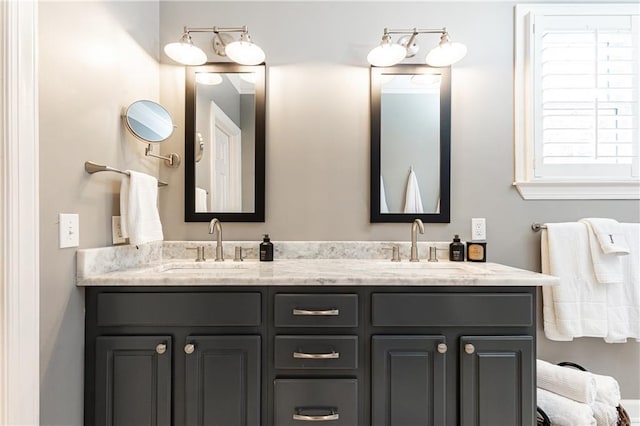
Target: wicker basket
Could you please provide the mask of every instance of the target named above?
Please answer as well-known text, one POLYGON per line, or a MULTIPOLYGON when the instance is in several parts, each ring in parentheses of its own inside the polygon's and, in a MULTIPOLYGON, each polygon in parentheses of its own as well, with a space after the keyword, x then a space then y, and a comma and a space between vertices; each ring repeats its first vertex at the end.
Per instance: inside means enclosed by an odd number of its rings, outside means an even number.
MULTIPOLYGON (((630 417, 624 408, 620 405, 616 407, 618 414, 618 426, 631 426, 631 422, 630 417)), ((539 407, 537 407, 537 426, 552 426, 549 418, 543 410, 539 407)), ((570 362, 561 362, 557 364, 560 366, 572 367, 578 369, 582 371, 587 371, 585 368, 578 364, 570 362)))

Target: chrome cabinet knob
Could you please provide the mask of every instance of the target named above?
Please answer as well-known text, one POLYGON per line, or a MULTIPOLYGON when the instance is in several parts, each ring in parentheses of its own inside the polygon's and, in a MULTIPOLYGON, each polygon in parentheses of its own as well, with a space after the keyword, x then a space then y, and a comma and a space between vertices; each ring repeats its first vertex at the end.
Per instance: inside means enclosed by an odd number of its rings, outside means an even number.
POLYGON ((442 354, 446 353, 448 348, 446 344, 445 343, 441 343, 437 345, 437 351, 442 354))
POLYGON ((163 354, 166 352, 167 346, 165 343, 161 343, 157 345, 155 349, 158 354, 163 354))
POLYGON ((193 344, 186 344, 184 348, 184 352, 187 354, 192 354, 195 350, 195 345, 193 344))
POLYGON ((475 348, 473 344, 467 343, 464 348, 466 353, 468 354, 472 354, 475 352, 475 348))

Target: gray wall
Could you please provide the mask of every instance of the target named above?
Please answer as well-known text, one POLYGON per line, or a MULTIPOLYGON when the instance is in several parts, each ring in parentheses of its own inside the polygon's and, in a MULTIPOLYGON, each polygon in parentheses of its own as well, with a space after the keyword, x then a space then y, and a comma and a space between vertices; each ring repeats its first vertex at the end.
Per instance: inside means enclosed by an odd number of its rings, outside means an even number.
MULTIPOLYGON (((254 40, 266 51, 268 68, 267 109, 267 179, 266 222, 257 224, 224 223, 224 239, 259 240, 261 233, 270 233, 275 245, 278 240, 378 240, 403 241, 409 238, 409 224, 369 224, 369 70, 365 59, 369 49, 379 42, 384 27, 447 27, 453 39, 467 44, 469 54, 452 70, 452 223, 427 225, 424 240, 450 240, 455 233, 469 239, 471 217, 487 217, 488 260, 533 270, 540 270, 540 235, 529 230, 532 222, 571 221, 590 216, 637 222, 640 218, 640 207, 637 201, 523 201, 513 186, 513 2, 466 3, 395 2, 162 2, 160 6, 160 44, 179 38, 183 26, 247 25, 254 40)), ((571 343, 556 343, 546 340, 539 329, 539 357, 555 362, 566 359, 576 361, 595 371, 618 377, 625 398, 640 398, 639 368, 640 343, 609 345, 598 339, 583 338, 571 343)), ((167 240, 209 239, 206 223, 184 223, 183 169, 162 168, 159 173, 171 184, 161 196, 161 213, 167 240)), ((161 99, 184 131, 184 71, 162 55, 161 99)), ((196 44, 207 49, 211 61, 220 60, 210 50, 210 35, 193 35, 196 44)), ((438 37, 426 35, 419 37, 423 56, 438 37)), ((181 142, 176 137, 166 151, 184 152, 181 142)))
POLYGON ((58 249, 58 213, 80 213, 80 248, 111 246, 111 215, 118 214, 120 174, 102 173, 91 176, 84 173, 83 162, 89 160, 123 169, 132 169, 158 175, 158 160, 144 157, 144 145, 125 133, 120 118, 122 108, 139 99, 159 100, 158 34, 159 12, 157 2, 82 2, 60 3, 46 1, 39 3, 39 35, 40 215, 40 370, 41 376, 40 417, 42 425, 82 425, 83 400, 84 330, 84 292, 75 286, 75 249, 58 249))

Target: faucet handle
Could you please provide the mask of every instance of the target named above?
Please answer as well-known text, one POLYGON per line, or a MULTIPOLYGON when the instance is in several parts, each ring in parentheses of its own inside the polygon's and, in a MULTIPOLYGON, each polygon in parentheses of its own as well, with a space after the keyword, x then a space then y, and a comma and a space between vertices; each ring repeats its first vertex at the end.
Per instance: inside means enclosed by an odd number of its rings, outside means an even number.
POLYGON ((197 250, 196 254, 196 258, 195 261, 198 262, 202 262, 206 260, 204 255, 205 249, 206 248, 202 245, 203 246, 191 247, 186 248, 189 250, 197 250))
POLYGON ((399 249, 399 246, 394 244, 392 247, 388 247, 384 249, 388 250, 392 250, 392 257, 390 260, 393 262, 399 262, 401 261, 399 249))
POLYGON ((233 261, 236 262, 243 261, 242 247, 240 246, 235 246, 234 254, 234 258, 233 261))
POLYGON ((397 245, 393 245, 392 248, 392 256, 391 261, 394 262, 400 262, 401 260, 399 250, 399 246, 397 245))

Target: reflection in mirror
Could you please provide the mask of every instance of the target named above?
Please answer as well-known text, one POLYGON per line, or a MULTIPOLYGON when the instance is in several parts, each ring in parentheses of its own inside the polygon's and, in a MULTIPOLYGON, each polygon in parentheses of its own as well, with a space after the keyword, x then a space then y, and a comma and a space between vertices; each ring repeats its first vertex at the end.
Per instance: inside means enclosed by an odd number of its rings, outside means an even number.
POLYGON ((187 221, 208 221, 214 217, 224 221, 264 221, 264 66, 241 66, 234 64, 209 64, 198 67, 191 67, 187 69, 186 110, 187 125, 186 140, 187 163, 185 185, 185 208, 187 221))
POLYGON ((168 111, 161 105, 155 102, 148 100, 139 100, 131 104, 127 109, 124 115, 124 121, 127 128, 134 136, 146 142, 161 142, 167 139, 172 134, 174 129, 172 119, 168 111))
POLYGON ((395 67, 371 68, 371 96, 372 104, 371 153, 371 222, 410 222, 419 217, 425 222, 449 222, 450 158, 450 95, 449 68, 433 68, 421 65, 400 65, 395 67))

